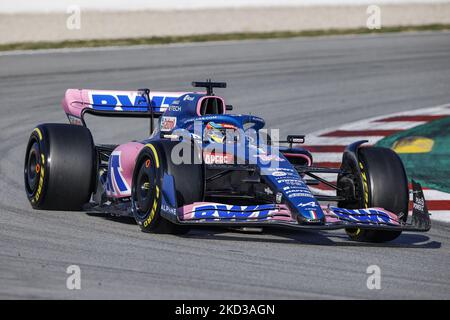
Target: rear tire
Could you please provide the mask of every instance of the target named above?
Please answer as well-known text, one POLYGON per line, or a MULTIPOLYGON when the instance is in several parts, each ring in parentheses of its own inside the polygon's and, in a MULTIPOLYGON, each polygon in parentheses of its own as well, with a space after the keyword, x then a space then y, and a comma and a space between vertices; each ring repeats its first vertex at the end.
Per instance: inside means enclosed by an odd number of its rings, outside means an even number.
POLYGON ((182 164, 174 165, 171 159, 171 154, 173 147, 179 143, 177 142, 163 140, 152 142, 146 145, 138 156, 133 176, 132 191, 132 210, 136 221, 144 232, 157 233, 184 234, 189 231, 189 227, 175 224, 161 216, 162 188, 162 179, 165 172, 173 176, 176 190, 177 205, 180 206, 203 200, 204 184, 204 176, 202 164, 182 164))
MULTIPOLYGON (((403 214, 403 221, 407 220, 409 197, 408 181, 402 161, 396 153, 390 149, 378 147, 363 147, 358 149, 359 168, 361 172, 361 176, 356 178, 362 182, 357 188, 358 197, 359 201, 349 206, 346 202, 347 208, 360 208, 379 207, 389 211, 398 215, 403 214)), ((365 230, 357 228, 345 229, 351 240, 369 242, 385 242, 395 240, 401 233, 401 231, 369 230, 365 230)), ((359 185, 356 181, 354 185, 359 185)))
POLYGON ((80 210, 85 203, 89 202, 93 187, 95 168, 95 149, 91 133, 86 127, 64 124, 42 124, 35 128, 30 136, 26 151, 24 170, 24 178, 26 194, 33 208, 49 210, 80 210))

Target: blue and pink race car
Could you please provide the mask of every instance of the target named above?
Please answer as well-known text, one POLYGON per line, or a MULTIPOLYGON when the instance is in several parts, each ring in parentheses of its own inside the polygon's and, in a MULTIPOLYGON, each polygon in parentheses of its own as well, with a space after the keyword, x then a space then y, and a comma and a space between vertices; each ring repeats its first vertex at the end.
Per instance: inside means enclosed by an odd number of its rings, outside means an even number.
POLYGON ((395 239, 404 231, 424 232, 430 230, 430 220, 421 186, 413 181, 410 192, 403 164, 395 152, 389 149, 362 145, 367 141, 357 141, 349 145, 344 152, 340 168, 315 167, 312 155, 300 145, 305 141, 304 135, 291 135, 279 142, 277 131, 264 129, 265 121, 258 116, 229 113, 234 108, 214 93, 214 88, 226 88, 226 83, 208 81, 192 83, 202 91, 176 92, 165 92, 142 89, 134 91, 119 91, 67 89, 62 104, 70 124, 40 124, 32 131, 26 150, 24 173, 26 194, 33 208, 48 210, 85 210, 108 214, 133 216, 144 232, 184 234, 192 227, 208 226, 263 229, 269 227, 322 230, 345 229, 350 238, 358 241, 383 242, 395 239), (83 118, 87 114, 108 117, 142 117, 150 119, 150 137, 118 145, 95 144, 83 118), (333 196, 315 195, 310 187, 318 184, 325 184, 337 191, 333 196), (320 176, 324 173, 336 174, 336 183, 329 182, 320 176), (412 213, 408 209, 411 192, 413 200, 412 213))

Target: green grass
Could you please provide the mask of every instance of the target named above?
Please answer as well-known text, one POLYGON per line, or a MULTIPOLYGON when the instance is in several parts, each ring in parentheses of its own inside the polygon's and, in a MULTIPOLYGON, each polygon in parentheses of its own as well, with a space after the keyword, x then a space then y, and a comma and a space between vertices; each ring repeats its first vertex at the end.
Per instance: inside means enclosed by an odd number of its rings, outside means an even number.
POLYGON ((450 25, 444 24, 430 24, 432 25, 411 26, 385 27, 379 30, 371 30, 366 28, 348 29, 336 29, 322 30, 300 31, 259 32, 246 32, 240 33, 218 34, 193 35, 189 36, 168 36, 160 37, 138 38, 109 39, 87 40, 72 40, 56 42, 29 42, 6 44, 0 45, 0 51, 43 49, 68 48, 93 47, 116 46, 126 46, 156 44, 184 43, 191 42, 223 41, 232 40, 267 39, 278 39, 298 37, 308 37, 338 35, 376 34, 401 32, 424 31, 437 31, 450 30, 450 25))

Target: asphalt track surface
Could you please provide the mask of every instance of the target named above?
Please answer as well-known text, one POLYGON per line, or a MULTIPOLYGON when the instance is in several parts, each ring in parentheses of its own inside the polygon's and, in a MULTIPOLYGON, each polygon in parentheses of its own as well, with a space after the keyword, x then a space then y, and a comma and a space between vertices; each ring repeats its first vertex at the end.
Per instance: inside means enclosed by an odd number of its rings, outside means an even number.
MULTIPOLYGON (((271 128, 282 128, 282 133, 305 133, 377 115, 443 104, 450 102, 450 33, 409 34, 197 44, 130 49, 0 56, 0 189, 0 298, 220 298, 233 299, 348 298, 381 299, 450 298, 450 226, 434 222, 431 232, 424 234, 405 234, 392 243, 379 245, 350 242, 343 232, 285 232, 271 231, 267 234, 249 234, 224 230, 194 230, 185 236, 143 234, 132 220, 111 218, 79 212, 61 212, 33 211, 25 197, 22 168, 26 142, 35 124, 46 122, 67 122, 59 103, 66 88, 133 89, 144 87, 166 90, 182 90, 188 88, 191 81, 209 78, 228 81, 230 88, 221 91, 238 112, 264 116, 271 128), (66 290, 66 268, 73 263, 81 268, 81 290, 66 290), (381 270, 381 290, 369 290, 366 285, 368 265, 378 265, 381 270)), ((147 130, 146 122, 131 120, 90 119, 96 141, 113 142, 145 137, 147 130)))

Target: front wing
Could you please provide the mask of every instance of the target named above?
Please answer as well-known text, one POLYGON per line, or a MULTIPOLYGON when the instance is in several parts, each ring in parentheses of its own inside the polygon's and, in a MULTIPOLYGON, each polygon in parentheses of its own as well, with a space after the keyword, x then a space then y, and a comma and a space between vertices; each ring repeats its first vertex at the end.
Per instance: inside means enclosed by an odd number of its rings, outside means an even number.
POLYGON ((200 225, 246 227, 262 227, 273 226, 300 229, 335 230, 335 229, 354 228, 378 230, 405 231, 426 232, 431 228, 431 222, 421 186, 413 181, 413 210, 406 220, 402 217, 381 208, 353 209, 347 209, 330 206, 321 206, 325 216, 324 220, 315 219, 315 212, 311 210, 311 219, 307 220, 301 219, 296 219, 296 215, 284 204, 268 204, 248 206, 240 206, 209 202, 199 202, 179 208, 176 213, 177 219, 170 219, 176 223, 190 225, 200 225))
POLYGON ((230 205, 214 203, 197 203, 190 206, 181 208, 178 214, 179 219, 178 224, 195 225, 225 226, 240 227, 262 227, 273 226, 298 229, 334 230, 338 229, 351 228, 369 229, 425 232, 430 229, 429 216, 423 216, 419 217, 415 211, 406 223, 390 217, 393 214, 380 208, 374 208, 353 210, 337 208, 330 206, 321 208, 326 212, 324 221, 311 222, 303 223, 296 221, 285 207, 281 205, 268 205, 264 208, 249 209, 250 206, 245 207, 237 206, 232 207, 242 207, 241 211, 234 209, 224 209, 230 205), (193 211, 188 211, 195 207, 200 208, 193 211))

